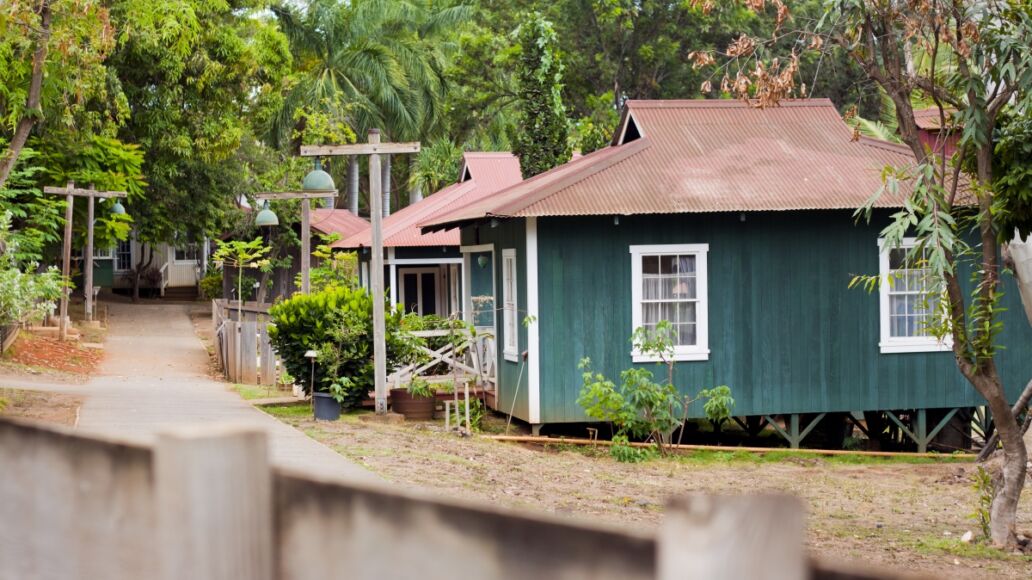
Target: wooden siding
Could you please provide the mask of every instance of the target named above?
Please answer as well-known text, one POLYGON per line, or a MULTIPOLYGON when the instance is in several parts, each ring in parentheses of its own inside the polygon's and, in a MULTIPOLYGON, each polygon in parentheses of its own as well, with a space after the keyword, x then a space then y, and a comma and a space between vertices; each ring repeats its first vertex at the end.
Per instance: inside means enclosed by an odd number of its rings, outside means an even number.
MULTIPOLYGON (((582 383, 578 360, 590 356, 595 369, 618 381, 620 371, 630 366, 631 302, 630 244, 709 243, 709 361, 677 363, 675 382, 685 392, 726 384, 732 388, 738 415, 975 406, 981 398, 961 376, 950 353, 879 354, 879 296, 847 287, 853 275, 878 273, 877 237, 885 218, 874 226, 856 225, 847 211, 748 213, 742 222, 738 213, 670 216, 621 216, 618 226, 611 217, 538 218, 542 423, 587 420, 576 401, 582 383)), ((1005 320, 999 366, 1013 398, 1032 374, 1032 331, 1023 315, 1014 281, 1006 277, 1005 320)), ((695 404, 691 414, 701 416, 701 405, 695 404)))
MULTIPOLYGON (((527 315, 525 219, 501 220, 497 227, 481 227, 478 237, 474 228, 464 228, 462 234, 463 245, 490 244, 494 246, 495 258, 494 269, 494 288, 498 290, 495 299, 495 309, 498 380, 497 405, 499 410, 524 420, 529 419, 528 398, 528 370, 521 354, 527 349, 527 332, 521 321, 527 315), (496 310, 501 307, 502 269, 502 249, 516 249, 517 269, 517 320, 519 332, 518 349, 519 356, 517 362, 505 360, 502 347, 505 343, 503 316, 496 310)), ((471 276, 472 296, 491 293, 491 288, 484 279, 484 273, 492 273, 492 263, 481 269, 476 263, 477 254, 471 255, 470 272, 471 276)))

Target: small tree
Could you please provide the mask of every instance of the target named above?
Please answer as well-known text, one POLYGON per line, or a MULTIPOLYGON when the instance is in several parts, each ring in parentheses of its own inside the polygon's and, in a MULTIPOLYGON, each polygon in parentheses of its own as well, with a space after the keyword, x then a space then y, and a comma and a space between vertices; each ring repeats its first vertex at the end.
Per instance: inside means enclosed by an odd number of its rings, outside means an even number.
POLYGON ((270 248, 264 244, 260 237, 248 242, 236 240, 227 242, 220 240, 216 240, 217 248, 212 257, 214 263, 221 267, 229 266, 236 268, 237 280, 238 315, 242 312, 244 298, 243 293, 244 268, 261 268, 267 264, 265 257, 270 248))
POLYGON ((568 161, 571 156, 569 141, 569 124, 562 98, 562 80, 563 68, 555 32, 551 23, 536 12, 526 17, 524 22, 516 31, 521 50, 517 71, 518 83, 518 121, 510 137, 514 153, 519 159, 523 178, 529 178, 568 161))
MULTIPOLYGON (((667 382, 657 383, 651 370, 641 367, 632 367, 621 372, 621 384, 617 385, 602 374, 591 370, 591 361, 587 358, 580 360, 579 367, 582 371, 583 386, 577 402, 591 418, 612 423, 616 429, 613 441, 624 440, 629 436, 639 438, 652 438, 661 453, 670 434, 679 425, 683 427, 687 417, 688 406, 695 401, 707 400, 704 411, 708 418, 716 423, 727 419, 734 405, 729 388, 725 386, 700 391, 696 397, 681 397, 673 383, 674 362, 673 357, 673 329, 669 322, 662 321, 653 329, 639 327, 634 331, 631 341, 637 350, 667 367, 667 382), (678 420, 679 412, 684 409, 683 419, 678 420)), ((617 454, 617 458, 623 460, 627 455, 617 454)))

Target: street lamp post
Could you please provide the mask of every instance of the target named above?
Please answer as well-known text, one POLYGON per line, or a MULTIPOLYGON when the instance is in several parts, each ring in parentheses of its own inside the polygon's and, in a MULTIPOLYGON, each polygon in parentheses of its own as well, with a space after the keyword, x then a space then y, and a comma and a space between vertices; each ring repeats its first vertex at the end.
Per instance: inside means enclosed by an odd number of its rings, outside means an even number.
POLYGON ((268 205, 268 200, 289 199, 301 199, 301 226, 301 272, 302 276, 301 291, 306 294, 310 292, 311 231, 311 199, 336 198, 337 192, 334 181, 328 173, 321 169, 318 159, 316 159, 314 169, 305 176, 301 192, 258 193, 255 198, 266 201, 263 209, 256 215, 255 225, 269 227, 279 224, 278 218, 268 205))
MULTIPOLYGON (((70 276, 74 197, 86 197, 88 201, 87 238, 84 273, 85 315, 87 321, 92 321, 93 315, 93 250, 94 228, 94 207, 96 198, 126 198, 128 193, 119 191, 97 191, 92 186, 88 189, 76 188, 74 182, 68 182, 65 187, 44 187, 44 194, 66 195, 65 226, 62 257, 62 276, 66 282, 70 276)), ((70 290, 66 287, 62 292, 60 307, 59 334, 61 340, 65 340, 67 335, 68 297, 70 290)), ((113 214, 125 214, 125 209, 117 199, 111 210, 113 214)))

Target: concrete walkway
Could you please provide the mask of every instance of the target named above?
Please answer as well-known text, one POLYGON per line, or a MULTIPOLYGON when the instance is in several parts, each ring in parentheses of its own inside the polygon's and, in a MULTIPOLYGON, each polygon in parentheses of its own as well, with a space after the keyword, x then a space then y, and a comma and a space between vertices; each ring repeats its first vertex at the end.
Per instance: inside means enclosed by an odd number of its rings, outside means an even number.
MULTIPOLYGON (((106 346, 106 356, 99 373, 86 383, 62 385, 33 381, 23 384, 27 388, 72 392, 86 396, 79 417, 78 429, 145 443, 152 443, 157 432, 175 425, 207 423, 228 423, 256 427, 269 433, 272 461, 275 465, 313 472, 319 475, 354 480, 379 481, 375 475, 293 428, 256 409, 221 383, 206 376, 208 357, 189 317, 191 304, 136 304, 110 303, 110 326, 106 346)), ((3 383, 14 383, 15 379, 5 379, 3 383)))

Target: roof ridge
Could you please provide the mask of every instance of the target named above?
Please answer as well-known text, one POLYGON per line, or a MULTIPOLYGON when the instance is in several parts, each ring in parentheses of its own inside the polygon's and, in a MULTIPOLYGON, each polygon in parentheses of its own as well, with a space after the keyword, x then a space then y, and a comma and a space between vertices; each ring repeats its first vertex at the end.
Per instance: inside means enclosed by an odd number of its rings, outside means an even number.
POLYGON ((538 175, 513 186, 514 189, 537 178, 551 174, 555 179, 542 187, 539 191, 531 191, 496 208, 491 214, 501 217, 511 215, 555 194, 589 177, 647 149, 651 143, 646 136, 624 144, 605 147, 597 151, 538 175))
POLYGON ((906 145, 887 141, 871 137, 861 135, 858 141, 861 145, 882 149, 899 153, 903 153, 908 155, 912 154, 911 149, 906 145))
POLYGON ((739 99, 644 99, 638 100, 634 99, 626 100, 625 105, 629 108, 751 108, 765 110, 784 108, 809 107, 819 108, 835 106, 829 98, 799 98, 795 99, 784 99, 774 106, 762 108, 753 105, 753 101, 746 103, 739 99))

